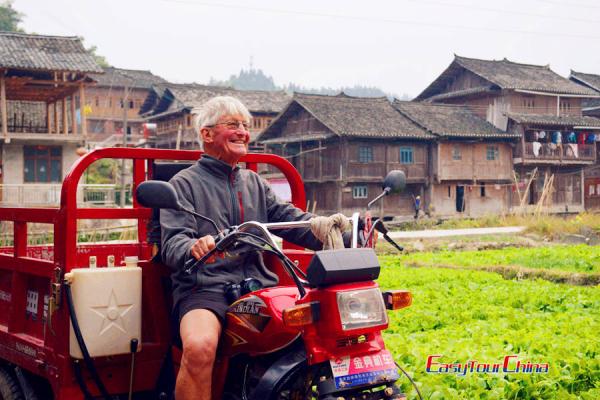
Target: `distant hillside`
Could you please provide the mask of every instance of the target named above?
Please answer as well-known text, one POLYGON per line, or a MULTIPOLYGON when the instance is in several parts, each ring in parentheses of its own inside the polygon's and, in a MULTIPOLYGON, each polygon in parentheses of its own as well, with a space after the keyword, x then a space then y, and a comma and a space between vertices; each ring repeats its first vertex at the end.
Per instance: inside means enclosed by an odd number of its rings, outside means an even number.
POLYGON ((379 88, 359 85, 337 88, 324 87, 318 88, 311 88, 291 83, 281 86, 276 85, 272 77, 267 75, 260 69, 251 68, 247 70, 243 69, 236 75, 231 75, 229 79, 222 81, 211 78, 208 84, 219 86, 228 86, 233 87, 239 90, 265 90, 269 91, 284 90, 289 93, 296 92, 312 94, 334 95, 343 92, 351 96, 362 97, 380 97, 385 96, 391 99, 395 97, 404 100, 410 100, 412 96, 405 94, 399 95, 385 92, 379 88))

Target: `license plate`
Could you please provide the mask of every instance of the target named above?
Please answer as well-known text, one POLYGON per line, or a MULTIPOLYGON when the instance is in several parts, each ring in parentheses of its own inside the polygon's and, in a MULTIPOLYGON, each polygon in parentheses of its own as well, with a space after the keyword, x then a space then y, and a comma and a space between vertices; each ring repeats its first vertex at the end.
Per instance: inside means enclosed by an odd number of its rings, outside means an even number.
POLYGON ((387 349, 380 352, 358 356, 346 356, 330 360, 330 363, 337 390, 351 387, 375 384, 379 384, 395 380, 399 378, 398 371, 391 354, 387 349))

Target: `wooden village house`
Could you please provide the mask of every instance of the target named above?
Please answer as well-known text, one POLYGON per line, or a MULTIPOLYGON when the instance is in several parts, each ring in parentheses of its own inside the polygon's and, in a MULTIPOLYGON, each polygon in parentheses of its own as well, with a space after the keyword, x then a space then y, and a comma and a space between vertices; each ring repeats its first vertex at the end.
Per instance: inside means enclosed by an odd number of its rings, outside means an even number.
POLYGON ((421 128, 397 111, 386 98, 357 98, 342 94, 335 96, 296 94, 288 105, 257 140, 266 146, 268 152, 281 155, 289 160, 300 172, 304 181, 310 209, 322 214, 340 212, 348 215, 355 211, 365 209, 367 203, 381 192, 381 182, 388 171, 395 169, 402 169, 407 175, 407 188, 402 194, 387 196, 382 203, 381 212, 383 217, 389 217, 413 214, 413 196, 427 194, 429 162, 428 156, 434 135, 421 128))
MULTIPOLYGON (((584 194, 586 210, 600 210, 600 137, 596 137, 596 164, 585 167, 584 174, 584 194)), ((594 90, 600 95, 600 75, 571 71, 570 78, 573 81, 586 86, 594 90)), ((582 112, 584 116, 600 118, 600 99, 582 99, 582 112)))
POLYGON ((85 114, 80 112, 81 104, 86 104, 86 89, 93 82, 89 74, 103 72, 84 48, 79 38, 34 35, 18 33, 0 32, 0 122, 1 128, 0 159, 0 194, 2 204, 27 205, 56 204, 60 198, 60 182, 72 163, 79 157, 78 150, 88 138, 88 129, 85 114))
POLYGON ((88 121, 89 141, 105 147, 123 144, 123 125, 126 117, 126 142, 134 144, 143 137, 142 126, 144 121, 139 114, 142 105, 149 93, 152 85, 168 83, 164 79, 149 72, 151 71, 123 69, 111 67, 103 68, 103 73, 90 75, 97 83, 89 88, 86 98, 86 116, 88 121))
MULTIPOLYGON (((596 162, 595 143, 590 142, 600 130, 597 119, 582 115, 582 100, 598 98, 598 92, 560 76, 546 66, 515 63, 505 59, 489 61, 456 56, 450 66, 414 100, 426 102, 465 105, 501 130, 518 134, 521 138, 513 150, 513 162, 520 188, 526 191, 524 206, 535 206, 543 203, 551 212, 578 212, 584 210, 583 174, 584 168, 596 162)), ((517 197, 513 197, 513 207, 522 206, 517 197)))
POLYGON ((198 133, 195 129, 191 111, 211 98, 217 96, 232 96, 237 98, 245 104, 253 117, 250 129, 251 141, 268 126, 271 121, 284 107, 290 100, 290 96, 282 91, 242 91, 227 87, 211 86, 196 84, 167 84, 165 85, 154 85, 141 108, 140 113, 145 120, 158 126, 153 145, 158 148, 172 148, 191 149, 198 148, 198 133))
POLYGON ((426 201, 430 214, 438 216, 453 216, 462 215, 474 217, 507 212, 511 204, 513 181, 512 147, 520 135, 501 131, 463 106, 435 104, 401 101, 395 101, 393 105, 403 115, 436 137, 435 143, 430 147, 429 162, 430 166, 428 191, 426 201))

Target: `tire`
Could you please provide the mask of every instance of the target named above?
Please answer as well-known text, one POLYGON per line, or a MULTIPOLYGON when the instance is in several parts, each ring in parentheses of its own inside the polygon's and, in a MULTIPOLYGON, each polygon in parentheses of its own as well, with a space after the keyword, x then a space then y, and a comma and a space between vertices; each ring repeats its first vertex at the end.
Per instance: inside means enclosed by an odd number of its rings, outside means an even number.
POLYGON ((20 386, 16 378, 12 372, 8 368, 4 367, 0 367, 0 400, 24 400, 23 394, 21 390, 20 386))
POLYGON ((290 376, 288 378, 285 383, 275 390, 269 400, 299 400, 312 399, 313 397, 312 389, 313 383, 313 379, 312 374, 309 373, 309 369, 305 366, 296 371, 290 376))

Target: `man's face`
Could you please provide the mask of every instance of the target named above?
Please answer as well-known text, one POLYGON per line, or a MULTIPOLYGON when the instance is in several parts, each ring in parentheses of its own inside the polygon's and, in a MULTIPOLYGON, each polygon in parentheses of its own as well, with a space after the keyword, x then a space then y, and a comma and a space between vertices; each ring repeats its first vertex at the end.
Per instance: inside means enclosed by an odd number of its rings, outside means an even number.
POLYGON ((211 127, 206 127, 202 129, 200 133, 202 137, 206 154, 210 155, 231 165, 235 165, 239 159, 247 154, 250 137, 248 130, 241 125, 243 124, 247 127, 248 121, 241 115, 227 115, 220 118, 216 124, 211 127))

